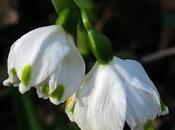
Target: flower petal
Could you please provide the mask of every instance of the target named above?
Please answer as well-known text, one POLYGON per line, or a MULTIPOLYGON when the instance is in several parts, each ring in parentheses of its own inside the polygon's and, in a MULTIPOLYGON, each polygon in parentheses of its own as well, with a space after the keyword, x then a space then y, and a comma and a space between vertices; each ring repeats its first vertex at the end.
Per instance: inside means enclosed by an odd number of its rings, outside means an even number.
POLYGON ((127 97, 127 109, 126 120, 129 125, 132 129, 134 129, 139 126, 139 127, 143 127, 147 120, 150 119, 155 119, 156 117, 160 112, 160 98, 158 93, 154 85, 147 75, 142 66, 137 62, 133 60, 122 60, 118 58, 114 58, 113 62, 112 64, 116 74, 120 75, 120 78, 123 79, 124 87, 127 97))
MULTIPOLYGON (((88 73, 83 82, 81 88, 77 94, 76 97, 77 98, 75 106, 73 113, 73 117, 74 118, 70 117, 71 119, 76 121, 76 122, 82 130, 122 130, 124 125, 125 119, 126 106, 125 95, 124 91, 121 85, 117 85, 121 83, 122 83, 120 79, 111 71, 110 67, 96 64, 90 72, 88 73)), ((66 111, 69 117, 71 111, 67 110, 66 111)))
MULTIPOLYGON (((128 124, 132 130, 142 130, 146 121, 150 119, 150 120, 155 119, 158 114, 159 114, 161 109, 160 104, 160 98, 158 93, 154 85, 147 75, 142 66, 138 62, 131 60, 122 60, 118 58, 114 57, 114 58, 109 64, 105 65, 100 65, 96 64, 86 77, 79 91, 76 95, 76 102, 74 113, 71 115, 67 108, 66 111, 71 120, 73 120, 79 125, 81 129, 86 130, 90 129, 93 130, 100 130, 107 129, 111 130, 116 129, 122 129, 123 127, 122 125, 118 125, 115 121, 117 120, 118 122, 120 124, 124 123, 125 119, 128 124), (114 118, 119 118, 117 119, 114 121, 114 118), (125 102, 122 105, 122 101, 125 102), (111 118, 108 118, 109 114, 111 118)), ((70 108, 70 104, 68 108, 70 108)))
POLYGON ((132 85, 137 88, 151 93, 154 93, 158 96, 156 97, 160 97, 156 88, 152 81, 150 80, 147 74, 144 69, 140 63, 134 60, 123 60, 119 58, 115 57, 114 58, 114 63, 112 64, 115 64, 115 69, 119 70, 121 75, 132 85))
MULTIPOLYGON (((21 68, 24 68, 26 65, 31 64, 33 69, 32 70, 32 76, 34 80, 31 81, 31 86, 37 85, 38 84, 45 80, 56 68, 58 64, 58 62, 62 62, 61 61, 68 52, 70 48, 69 47, 66 41, 65 32, 61 26, 52 25, 52 26, 38 28, 26 34, 17 41, 19 43, 15 46, 14 50, 16 54, 16 62, 17 62, 16 66, 17 72, 21 72, 21 68)), ((21 73, 18 73, 18 77, 21 77, 21 73)))
MULTIPOLYGON (((67 43, 73 44, 71 46, 72 49, 68 52, 70 53, 62 60, 61 68, 59 72, 55 73, 54 72, 57 83, 56 82, 57 86, 59 84, 64 86, 64 93, 61 99, 59 100, 56 99, 51 96, 49 97, 51 101, 55 104, 58 104, 60 102, 64 102, 68 97, 72 95, 80 88, 80 84, 82 80, 83 77, 84 79, 85 71, 85 64, 78 50, 75 48, 73 39, 72 38, 70 35, 67 35, 67 43)), ((54 83, 53 85, 55 85, 54 83)))
POLYGON ((17 77, 22 81, 23 85, 28 86, 27 90, 31 87, 40 84, 44 81, 56 70, 58 65, 64 58, 68 53, 71 48, 71 46, 67 42, 66 37, 66 33, 62 27, 61 26, 51 25, 53 26, 42 27, 31 31, 23 36, 14 43, 11 48, 8 59, 8 64, 9 80, 4 81, 4 84, 8 85, 12 84, 18 80, 13 78, 15 77, 11 75, 11 71, 14 67, 15 68, 17 77), (26 66, 30 66, 30 71, 26 71, 26 66))
POLYGON ((15 66, 14 67, 15 63, 15 54, 13 48, 14 48, 14 44, 13 44, 10 49, 10 52, 9 52, 7 64, 9 65, 7 65, 8 67, 8 72, 9 78, 4 81, 3 84, 4 86, 8 86, 12 85, 12 84, 17 82, 18 80, 16 72, 16 69, 14 68, 15 66))
POLYGON ((50 87, 48 83, 46 82, 48 81, 45 81, 39 85, 35 86, 35 87, 37 91, 38 97, 41 98, 48 99, 48 97, 50 93, 50 87))

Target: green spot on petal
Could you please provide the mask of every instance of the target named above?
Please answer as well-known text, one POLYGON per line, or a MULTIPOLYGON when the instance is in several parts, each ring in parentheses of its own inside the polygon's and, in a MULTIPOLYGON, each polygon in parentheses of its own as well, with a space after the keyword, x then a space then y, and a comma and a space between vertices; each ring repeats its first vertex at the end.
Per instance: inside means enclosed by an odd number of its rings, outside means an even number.
POLYGON ((74 113, 74 109, 75 109, 76 102, 75 101, 71 109, 70 110, 71 113, 74 113))
POLYGON ((64 94, 64 86, 62 85, 57 85, 56 89, 54 91, 51 95, 51 97, 59 100, 59 102, 64 94))
POLYGON ((149 121, 148 119, 144 126, 144 130, 154 130, 154 126, 153 121, 149 119, 149 121))
POLYGON ((31 74, 32 66, 30 65, 26 65, 22 72, 22 75, 21 80, 24 85, 27 86, 31 80, 32 79, 31 74))
POLYGON ((13 68, 11 70, 12 75, 15 77, 17 76, 16 70, 17 69, 13 68))
POLYGON ((42 95, 49 96, 49 90, 50 92, 49 84, 46 84, 41 87, 41 92, 44 94, 42 95))

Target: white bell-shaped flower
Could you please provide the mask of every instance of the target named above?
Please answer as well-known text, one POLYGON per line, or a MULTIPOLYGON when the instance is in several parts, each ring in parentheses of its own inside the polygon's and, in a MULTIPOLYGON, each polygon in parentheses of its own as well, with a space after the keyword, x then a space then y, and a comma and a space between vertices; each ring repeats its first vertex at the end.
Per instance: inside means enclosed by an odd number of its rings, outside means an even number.
POLYGON ((143 130, 144 126, 148 120, 152 120, 156 118, 156 116, 161 114, 161 110, 160 99, 159 95, 154 85, 147 75, 140 63, 136 61, 132 60, 124 60, 114 57, 110 63, 106 65, 101 65, 97 62, 92 69, 87 75, 82 83, 79 91, 72 97, 68 98, 66 106, 66 112, 69 116, 70 120, 75 121, 82 130, 123 130, 124 124, 126 121, 132 130, 143 130))
POLYGON ((19 86, 19 90, 22 94, 27 91, 32 87, 36 87, 39 97, 48 98, 55 104, 58 104, 65 101, 67 97, 71 96, 74 93, 79 89, 81 81, 84 76, 85 72, 85 65, 83 60, 79 52, 75 47, 73 39, 61 26, 51 25, 52 26, 43 27, 33 30, 23 36, 14 43, 11 48, 8 59, 8 70, 9 78, 2 83, 6 86, 14 85, 12 86, 19 86))

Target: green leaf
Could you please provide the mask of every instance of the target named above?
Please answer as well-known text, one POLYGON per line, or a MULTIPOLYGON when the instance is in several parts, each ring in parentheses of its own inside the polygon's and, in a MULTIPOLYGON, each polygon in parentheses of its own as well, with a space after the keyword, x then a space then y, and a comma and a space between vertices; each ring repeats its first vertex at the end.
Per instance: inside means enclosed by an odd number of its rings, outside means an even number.
POLYGON ((30 65, 26 65, 22 72, 22 75, 21 80, 24 85, 27 86, 31 80, 32 79, 31 74, 32 66, 30 65))

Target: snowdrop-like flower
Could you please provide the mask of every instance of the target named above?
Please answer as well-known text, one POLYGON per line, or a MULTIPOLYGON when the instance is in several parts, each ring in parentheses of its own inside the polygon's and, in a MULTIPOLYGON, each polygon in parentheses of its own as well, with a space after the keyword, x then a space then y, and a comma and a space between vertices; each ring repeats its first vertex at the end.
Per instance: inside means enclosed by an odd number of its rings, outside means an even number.
POLYGON ((32 87, 36 87, 39 97, 48 98, 55 104, 59 104, 61 102, 65 101, 67 97, 71 96, 74 93, 79 89, 80 83, 85 72, 85 67, 84 62, 79 52, 76 48, 74 44, 73 38, 68 34, 66 32, 61 26, 52 25, 50 26, 38 28, 26 34, 16 41, 11 47, 8 59, 8 70, 9 78, 3 82, 6 87, 11 85, 15 86, 19 86, 19 90, 22 94, 27 91, 32 87))
POLYGON ((136 61, 132 60, 124 60, 114 57, 112 61, 108 65, 103 65, 96 63, 92 69, 87 75, 82 83, 80 90, 73 96, 67 100, 66 108, 66 112, 69 116, 70 120, 75 121, 82 130, 122 130, 126 121, 132 130, 143 130, 144 126, 148 120, 152 120, 156 118, 156 116, 161 114, 161 110, 160 99, 159 95, 154 85, 147 75, 140 63, 136 61))

